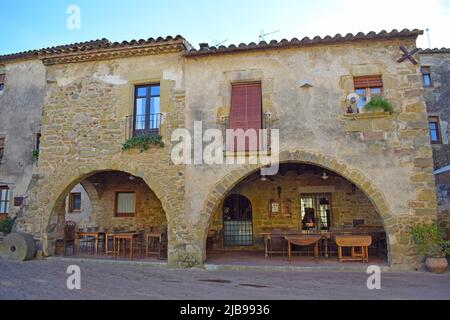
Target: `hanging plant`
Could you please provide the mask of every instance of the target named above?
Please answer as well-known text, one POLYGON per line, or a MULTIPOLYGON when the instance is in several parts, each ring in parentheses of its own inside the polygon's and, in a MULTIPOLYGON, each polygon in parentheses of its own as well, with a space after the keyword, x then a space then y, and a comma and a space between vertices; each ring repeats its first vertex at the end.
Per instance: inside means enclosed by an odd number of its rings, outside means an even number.
POLYGON ((39 159, 39 150, 33 150, 32 152, 32 156, 34 160, 38 161, 39 159))
POLYGON ((386 99, 385 99, 381 97, 375 97, 369 101, 364 107, 365 111, 372 112, 379 110, 383 110, 385 112, 392 113, 394 110, 392 103, 386 99))
POLYGON ((138 149, 142 152, 143 152, 149 149, 150 145, 154 145, 163 148, 165 145, 162 139, 162 136, 158 135, 142 135, 144 136, 139 136, 133 137, 129 139, 123 144, 122 149, 124 151, 132 149, 138 149))

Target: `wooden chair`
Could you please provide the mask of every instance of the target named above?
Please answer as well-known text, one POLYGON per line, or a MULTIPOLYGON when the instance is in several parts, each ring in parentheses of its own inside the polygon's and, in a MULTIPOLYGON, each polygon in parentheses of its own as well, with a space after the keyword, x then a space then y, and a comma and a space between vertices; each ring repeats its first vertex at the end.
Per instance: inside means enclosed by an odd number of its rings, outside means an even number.
POLYGON ((66 221, 64 227, 64 238, 62 239, 57 239, 55 245, 56 249, 56 253, 57 253, 59 244, 60 245, 62 245, 63 251, 63 256, 67 256, 67 249, 70 248, 72 249, 72 255, 75 255, 75 245, 76 227, 76 223, 71 221, 66 221))
POLYGON ((271 258, 274 254, 281 254, 283 257, 287 255, 288 248, 287 246, 287 242, 284 237, 287 231, 286 230, 278 229, 273 229, 269 240, 268 247, 268 254, 271 258))

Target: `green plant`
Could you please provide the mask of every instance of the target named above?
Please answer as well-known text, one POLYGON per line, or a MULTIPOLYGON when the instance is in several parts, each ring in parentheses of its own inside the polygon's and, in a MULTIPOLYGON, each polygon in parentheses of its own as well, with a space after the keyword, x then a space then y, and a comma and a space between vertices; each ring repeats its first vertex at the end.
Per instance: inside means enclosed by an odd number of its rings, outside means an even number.
POLYGON ((426 257, 435 258, 444 258, 446 254, 450 254, 450 241, 445 241, 443 232, 436 222, 431 223, 433 224, 421 224, 413 227, 412 232, 413 237, 417 245, 419 254, 420 254, 426 257))
POLYGON ((143 152, 149 149, 150 145, 154 145, 158 146, 162 149, 165 145, 162 140, 162 136, 158 135, 142 135, 144 136, 139 136, 133 137, 129 139, 123 144, 122 149, 123 150, 125 151, 131 149, 136 148, 143 152))
POLYGON ((378 109, 382 109, 385 113, 386 112, 392 113, 394 110, 392 103, 386 99, 385 99, 381 97, 374 97, 365 105, 364 109, 367 111, 374 111, 378 109))
POLYGON ((39 150, 34 150, 33 149, 32 154, 33 159, 38 160, 39 160, 39 154, 40 154, 39 150))
POLYGON ((6 234, 7 234, 11 233, 13 226, 15 222, 15 219, 8 218, 0 222, 0 232, 6 234))

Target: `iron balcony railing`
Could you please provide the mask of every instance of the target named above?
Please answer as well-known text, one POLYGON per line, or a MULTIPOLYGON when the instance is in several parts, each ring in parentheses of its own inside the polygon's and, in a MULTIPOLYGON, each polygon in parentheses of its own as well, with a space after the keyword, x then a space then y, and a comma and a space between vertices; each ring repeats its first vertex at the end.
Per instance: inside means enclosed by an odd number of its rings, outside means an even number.
POLYGON ((162 118, 162 113, 155 113, 153 114, 135 115, 131 115, 126 117, 126 140, 130 139, 130 138, 139 136, 148 135, 160 135, 161 122, 162 118))
MULTIPOLYGON (((259 151, 263 151, 270 152, 272 143, 271 138, 271 132, 273 124, 272 114, 269 112, 263 114, 262 125, 261 129, 266 129, 268 135, 261 135, 261 139, 258 140, 260 145, 258 149, 259 151)), ((226 134, 228 129, 232 129, 230 123, 230 116, 222 116, 220 120, 221 120, 221 126, 224 143, 224 146, 226 146, 225 150, 229 152, 233 152, 235 150, 231 150, 231 142, 227 140, 227 136, 226 134)))

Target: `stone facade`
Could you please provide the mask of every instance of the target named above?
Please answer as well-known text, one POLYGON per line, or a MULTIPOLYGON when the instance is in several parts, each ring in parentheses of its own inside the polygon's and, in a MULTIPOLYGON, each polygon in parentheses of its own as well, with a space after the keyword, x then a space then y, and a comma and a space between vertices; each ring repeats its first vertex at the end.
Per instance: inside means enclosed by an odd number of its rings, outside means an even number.
MULTIPOLYGON (((419 65, 406 61, 398 63, 401 53, 398 47, 414 48, 418 32, 385 34, 327 39, 265 45, 232 47, 228 50, 191 51, 190 46, 181 38, 93 46, 80 51, 66 49, 40 52, 46 68, 45 99, 43 103, 41 154, 38 175, 31 185, 26 210, 17 223, 18 229, 32 234, 41 240, 44 253, 50 254, 55 236, 60 230, 58 218, 63 216, 65 197, 77 184, 103 172, 119 171, 142 179, 151 191, 146 191, 157 207, 157 218, 144 224, 162 221, 163 211, 168 225, 168 261, 171 266, 187 267, 201 265, 205 260, 205 244, 208 231, 225 197, 245 179, 259 170, 263 165, 175 165, 171 160, 171 151, 174 144, 170 138, 175 128, 193 129, 193 121, 202 121, 204 129, 221 128, 221 118, 230 114, 231 88, 232 83, 261 81, 264 112, 271 112, 275 127, 280 133, 279 162, 310 164, 332 171, 346 180, 336 181, 336 212, 345 224, 364 209, 367 218, 382 223, 388 236, 389 262, 393 269, 413 269, 420 264, 409 230, 413 224, 436 219, 436 201, 432 154, 419 65), (122 151, 126 133, 126 117, 133 113, 134 85, 161 83, 161 111, 164 115, 160 132, 166 144, 165 148, 153 147, 143 153, 138 150, 122 151), (353 76, 382 75, 384 94, 394 105, 395 113, 346 114, 348 94, 354 92, 353 76), (349 198, 346 191, 352 183, 361 191, 349 198), (311 86, 301 86, 307 80, 311 86), (356 204, 350 210, 348 203, 356 204)), ((92 203, 93 212, 106 212, 105 216, 97 218, 105 223, 115 223, 109 214, 110 208, 99 209, 99 204, 92 203)), ((274 190, 262 188, 253 194, 250 187, 246 192, 252 197, 267 197, 274 190)), ((111 203, 110 191, 118 187, 112 183, 103 196, 111 203)), ((296 197, 295 185, 286 180, 287 188, 296 197)), ((124 223, 129 227, 139 225, 138 220, 124 223)))
MULTIPOLYGON (((420 53, 422 66, 430 68, 431 74, 431 86, 425 88, 424 94, 427 107, 428 115, 438 117, 440 122, 440 127, 441 143, 432 145, 433 149, 434 167, 436 171, 450 165, 450 130, 449 126, 450 120, 450 49, 436 49, 434 50, 425 50, 420 53)), ((438 205, 438 215, 440 224, 445 228, 450 229, 450 202, 449 197, 450 185, 449 172, 444 172, 436 176, 436 181, 438 205)))

